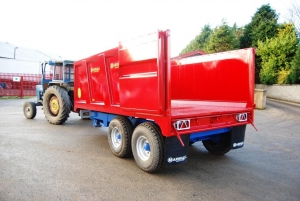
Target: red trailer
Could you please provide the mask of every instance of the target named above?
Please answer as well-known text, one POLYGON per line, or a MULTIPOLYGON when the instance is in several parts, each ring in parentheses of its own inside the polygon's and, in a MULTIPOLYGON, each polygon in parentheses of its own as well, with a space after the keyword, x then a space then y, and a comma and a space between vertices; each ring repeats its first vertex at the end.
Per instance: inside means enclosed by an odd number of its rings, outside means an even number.
POLYGON ((108 139, 111 150, 117 157, 126 157, 132 154, 138 166, 146 172, 155 172, 159 170, 165 165, 187 162, 189 145, 201 140, 206 149, 213 154, 223 155, 232 149, 243 148, 246 124, 253 124, 254 110, 254 49, 245 49, 221 53, 196 56, 192 57, 182 57, 170 58, 170 31, 160 31, 132 40, 120 42, 118 47, 78 61, 74 63, 74 111, 90 110, 90 117, 93 121, 93 126, 108 126, 108 139))

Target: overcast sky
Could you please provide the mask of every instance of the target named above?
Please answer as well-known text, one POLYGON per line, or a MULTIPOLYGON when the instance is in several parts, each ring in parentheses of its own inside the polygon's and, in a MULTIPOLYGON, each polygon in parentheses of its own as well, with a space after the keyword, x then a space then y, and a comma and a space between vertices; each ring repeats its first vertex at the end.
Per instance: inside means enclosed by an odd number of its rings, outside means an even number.
POLYGON ((241 0, 210 0, 208 1, 198 0, 85 0, 0 0, 0 41, 7 42, 17 46, 30 48, 62 56, 66 58, 77 60, 87 57, 117 46, 119 41, 147 34, 160 29, 171 29, 171 55, 176 56, 194 37, 200 33, 202 27, 206 24, 210 24, 213 28, 221 23, 222 19, 226 20, 231 27, 236 22, 238 26, 242 26, 250 22, 252 17, 259 7, 267 3, 280 14, 280 22, 285 21, 285 16, 290 6, 290 0, 253 0, 249 1, 241 0))

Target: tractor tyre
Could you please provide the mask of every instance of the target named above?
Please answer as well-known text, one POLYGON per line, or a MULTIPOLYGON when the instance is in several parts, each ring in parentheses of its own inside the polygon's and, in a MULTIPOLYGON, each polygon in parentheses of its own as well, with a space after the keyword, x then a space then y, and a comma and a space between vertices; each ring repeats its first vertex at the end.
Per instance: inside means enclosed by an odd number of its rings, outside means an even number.
POLYGON ((34 102, 25 102, 23 106, 23 110, 24 116, 28 119, 34 119, 36 115, 37 112, 36 105, 34 102))
POLYGON ((230 151, 231 149, 231 132, 226 132, 228 133, 222 134, 221 133, 220 138, 218 141, 208 140, 203 140, 202 142, 205 148, 211 153, 215 155, 223 155, 230 151))
POLYGON ((145 122, 136 127, 133 133, 132 138, 132 152, 135 160, 138 166, 143 170, 147 172, 152 173, 159 171, 163 166, 164 151, 163 146, 163 141, 160 130, 157 126, 149 122, 145 122))
POLYGON ((43 108, 45 116, 47 119, 51 124, 60 125, 64 123, 67 119, 71 110, 71 103, 67 92, 65 89, 58 86, 50 86, 46 91, 43 97, 43 108))
POLYGON ((121 158, 129 157, 131 154, 131 138, 133 130, 133 126, 129 119, 123 116, 117 116, 110 122, 108 130, 108 140, 110 148, 113 154, 121 158))

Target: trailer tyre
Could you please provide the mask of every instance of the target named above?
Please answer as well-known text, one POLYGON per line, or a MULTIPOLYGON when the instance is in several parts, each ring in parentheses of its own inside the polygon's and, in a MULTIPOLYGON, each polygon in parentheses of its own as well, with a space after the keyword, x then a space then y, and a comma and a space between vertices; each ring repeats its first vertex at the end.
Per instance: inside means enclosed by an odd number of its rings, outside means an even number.
POLYGON ((162 168, 163 164, 163 141, 160 130, 157 126, 149 122, 145 122, 136 127, 133 133, 132 140, 132 152, 135 160, 138 166, 143 170, 150 173, 156 172, 160 170, 162 168))
POLYGON ((109 125, 108 132, 108 140, 110 148, 113 154, 121 158, 127 157, 131 155, 131 138, 133 130, 133 126, 129 119, 125 117, 121 116, 118 116, 112 120, 109 125))
POLYGON ((24 115, 27 119, 31 119, 35 118, 37 112, 36 108, 36 104, 33 102, 25 102, 23 106, 23 111, 24 115))
POLYGON ((43 97, 43 108, 45 116, 47 119, 51 124, 60 125, 64 123, 67 119, 71 110, 71 103, 67 92, 65 89, 58 86, 50 86, 46 91, 43 97))
POLYGON ((227 132, 227 133, 220 135, 220 139, 218 141, 210 140, 203 140, 202 142, 205 148, 211 153, 217 155, 223 155, 230 151, 231 149, 231 132, 227 132))

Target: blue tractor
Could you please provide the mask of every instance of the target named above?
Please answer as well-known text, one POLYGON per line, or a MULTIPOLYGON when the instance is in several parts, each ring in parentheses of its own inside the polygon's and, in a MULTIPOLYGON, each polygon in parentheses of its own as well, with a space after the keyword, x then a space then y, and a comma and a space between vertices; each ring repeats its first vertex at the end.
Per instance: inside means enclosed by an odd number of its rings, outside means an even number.
POLYGON ((37 110, 36 107, 39 106, 43 106, 44 114, 48 121, 52 124, 62 124, 66 121, 69 116, 69 112, 73 111, 74 93, 74 68, 73 61, 65 60, 63 61, 53 61, 45 62, 41 64, 42 76, 40 84, 36 86, 36 91, 37 101, 33 102, 25 102, 23 106, 23 113, 27 119, 33 119, 36 115, 37 110))

